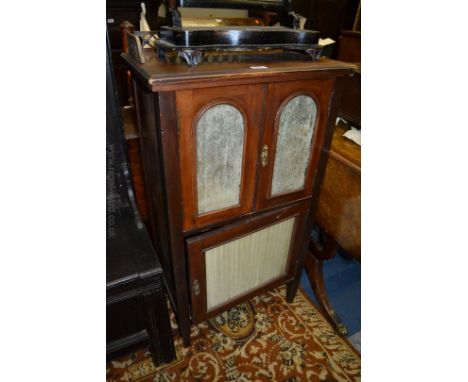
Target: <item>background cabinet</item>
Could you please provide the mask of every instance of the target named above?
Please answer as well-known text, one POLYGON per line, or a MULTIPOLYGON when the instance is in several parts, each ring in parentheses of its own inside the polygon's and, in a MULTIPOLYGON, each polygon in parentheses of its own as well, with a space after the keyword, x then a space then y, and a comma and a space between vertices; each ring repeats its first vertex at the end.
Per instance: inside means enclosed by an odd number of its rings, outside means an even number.
POLYGON ((351 74, 354 65, 325 59, 318 62, 272 62, 262 71, 254 71, 245 63, 204 64, 193 68, 177 65, 168 65, 156 60, 153 52, 147 52, 146 63, 141 65, 124 55, 133 73, 144 172, 154 242, 158 249, 165 272, 170 296, 185 344, 189 343, 191 322, 199 322, 267 289, 287 282, 287 300, 292 301, 297 290, 314 214, 316 202, 326 162, 336 111, 334 99, 339 96, 339 78, 351 74))

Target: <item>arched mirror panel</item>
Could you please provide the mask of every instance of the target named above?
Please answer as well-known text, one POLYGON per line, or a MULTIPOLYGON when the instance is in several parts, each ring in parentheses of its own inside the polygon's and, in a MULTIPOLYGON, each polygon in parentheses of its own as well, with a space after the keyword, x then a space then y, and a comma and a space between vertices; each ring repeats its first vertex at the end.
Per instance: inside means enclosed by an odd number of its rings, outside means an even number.
POLYGON ((243 161, 244 141, 244 119, 242 113, 234 106, 227 104, 219 104, 206 109, 199 119, 196 128, 197 190, 198 215, 238 205, 240 201, 240 191, 243 161))
POLYGON ((311 153, 311 144, 317 117, 317 106, 314 100, 310 96, 304 95, 300 95, 291 99, 284 107, 281 112, 277 129, 277 135, 274 165, 271 188, 271 196, 287 193, 300 190, 304 188, 306 179, 306 174, 311 153))

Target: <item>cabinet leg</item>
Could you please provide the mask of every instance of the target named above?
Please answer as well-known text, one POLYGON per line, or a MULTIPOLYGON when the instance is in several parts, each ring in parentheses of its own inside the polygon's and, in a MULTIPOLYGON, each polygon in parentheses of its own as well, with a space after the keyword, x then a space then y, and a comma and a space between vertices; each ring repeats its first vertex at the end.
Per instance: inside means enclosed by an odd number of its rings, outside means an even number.
POLYGON ((185 294, 181 294, 177 297, 181 299, 176 302, 176 316, 177 324, 179 329, 179 333, 182 339, 183 346, 186 347, 190 346, 191 322, 189 307, 187 299, 182 299, 185 294))
POLYGON ((306 272, 315 295, 318 301, 320 309, 327 319, 342 337, 347 335, 347 329, 333 308, 328 299, 324 283, 323 270, 323 260, 331 258, 336 254, 337 245, 329 236, 323 247, 319 248, 314 242, 309 245, 309 251, 307 252, 304 264, 306 272))
POLYGON ((300 280, 300 278, 296 277, 295 279, 287 284, 286 291, 286 300, 288 303, 292 303, 296 295, 300 280))
POLYGON ((144 306, 147 324, 146 323, 147 330, 150 340, 150 351, 155 365, 162 363, 169 363, 175 359, 175 352, 166 301, 164 292, 160 290, 154 291, 143 293, 144 306))
POLYGON ((186 347, 190 346, 190 341, 191 343, 190 337, 191 329, 190 320, 181 319, 179 323, 178 322, 179 327, 179 331, 182 338, 183 346, 186 347))

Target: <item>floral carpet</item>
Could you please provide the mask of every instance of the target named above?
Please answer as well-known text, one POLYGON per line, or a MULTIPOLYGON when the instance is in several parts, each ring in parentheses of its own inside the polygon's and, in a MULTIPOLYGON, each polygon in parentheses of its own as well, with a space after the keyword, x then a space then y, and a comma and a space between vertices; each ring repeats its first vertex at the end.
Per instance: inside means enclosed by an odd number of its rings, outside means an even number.
POLYGON ((154 367, 148 349, 141 350, 110 362, 106 365, 107 382, 135 382, 210 381, 250 382, 273 381, 288 382, 311 381, 360 381, 360 356, 346 341, 337 335, 305 295, 303 291, 299 290, 293 303, 288 304, 285 299, 285 288, 281 287, 275 290, 256 297, 208 321, 192 326, 191 339, 191 347, 183 348, 181 338, 177 335, 175 321, 172 314, 171 321, 173 326, 177 360, 167 365, 154 367))

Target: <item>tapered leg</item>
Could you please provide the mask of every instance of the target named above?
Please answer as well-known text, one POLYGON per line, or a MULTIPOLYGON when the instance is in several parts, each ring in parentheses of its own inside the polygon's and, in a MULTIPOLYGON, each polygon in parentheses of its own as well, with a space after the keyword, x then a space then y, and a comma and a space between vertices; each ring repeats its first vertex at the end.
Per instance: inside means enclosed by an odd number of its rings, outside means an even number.
POLYGON ((286 291, 286 301, 289 303, 293 302, 294 299, 299 285, 300 279, 300 277, 296 277, 294 280, 287 284, 286 291))
POLYGON ((312 242, 309 246, 309 250, 306 255, 304 266, 313 290, 322 312, 328 320, 341 336, 347 336, 347 329, 333 308, 328 299, 324 283, 323 270, 323 261, 332 257, 335 255, 337 249, 337 245, 331 238, 327 237, 325 244, 322 248, 312 242))
POLYGON ((178 323, 179 329, 180 334, 182 338, 183 346, 186 347, 190 346, 190 339, 191 327, 190 320, 181 319, 178 323))
POLYGON ((147 324, 146 325, 149 337, 150 337, 150 349, 154 363, 157 365, 161 363, 169 363, 175 359, 175 352, 167 307, 166 299, 163 291, 159 289, 156 289, 143 294, 143 298, 147 324))

